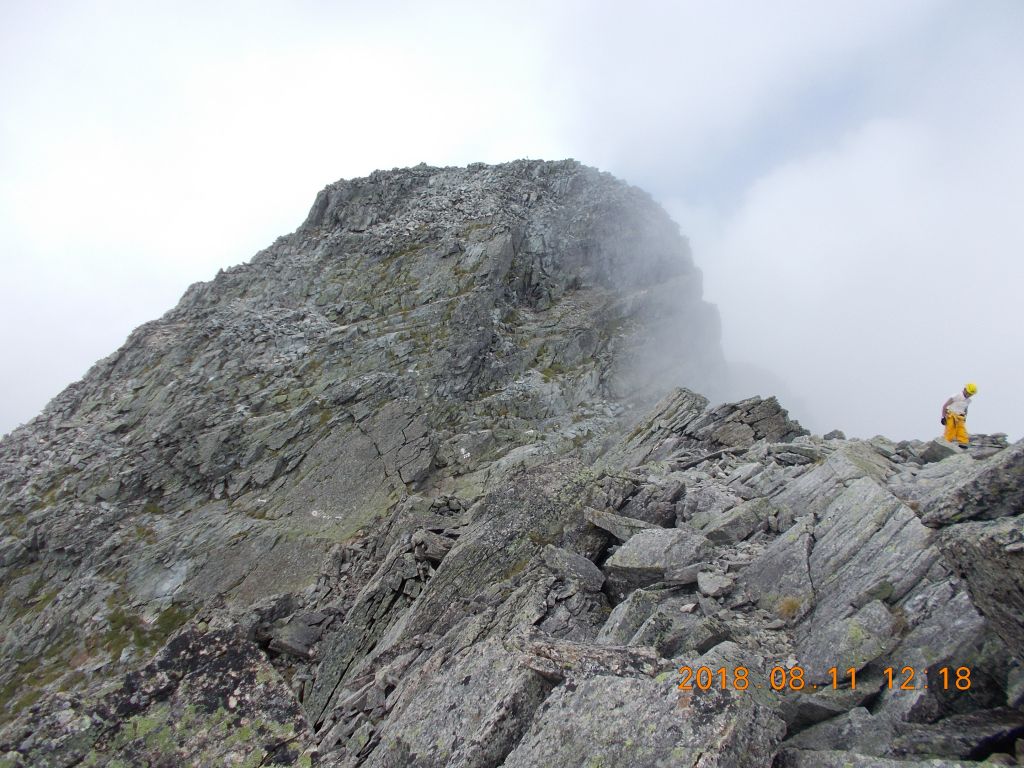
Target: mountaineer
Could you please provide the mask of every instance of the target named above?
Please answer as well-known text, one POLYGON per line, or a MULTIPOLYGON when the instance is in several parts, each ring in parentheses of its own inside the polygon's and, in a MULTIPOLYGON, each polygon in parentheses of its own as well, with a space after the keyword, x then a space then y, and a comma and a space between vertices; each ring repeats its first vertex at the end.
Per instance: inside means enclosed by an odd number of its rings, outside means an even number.
POLYGON ((948 442, 957 441, 962 449, 968 449, 969 436, 965 426, 967 413, 971 397, 977 392, 977 385, 972 382, 968 382, 961 392, 947 399, 942 407, 941 424, 945 426, 944 438, 948 442))

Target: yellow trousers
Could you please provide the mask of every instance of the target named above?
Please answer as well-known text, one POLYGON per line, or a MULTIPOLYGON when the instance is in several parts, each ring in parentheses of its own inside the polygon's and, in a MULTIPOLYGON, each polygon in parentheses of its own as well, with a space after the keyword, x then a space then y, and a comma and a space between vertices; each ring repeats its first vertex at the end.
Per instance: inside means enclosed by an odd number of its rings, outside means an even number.
POLYGON ((966 418, 962 415, 947 412, 944 437, 947 442, 957 442, 962 445, 967 445, 969 441, 969 436, 965 426, 966 418))

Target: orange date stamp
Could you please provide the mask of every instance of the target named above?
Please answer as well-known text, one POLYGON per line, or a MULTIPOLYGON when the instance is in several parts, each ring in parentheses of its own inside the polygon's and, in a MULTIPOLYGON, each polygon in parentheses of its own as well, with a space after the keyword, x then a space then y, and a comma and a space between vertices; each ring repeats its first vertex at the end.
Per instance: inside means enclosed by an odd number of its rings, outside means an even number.
MULTIPOLYGON (((713 668, 684 666, 679 668, 681 679, 676 688, 686 691, 715 689, 744 691, 752 688, 773 690, 779 692, 789 690, 793 691, 848 688, 855 691, 857 684, 857 669, 853 667, 843 670, 833 667, 826 670, 832 682, 819 685, 806 682, 804 669, 799 666, 788 667, 779 665, 771 668, 766 681, 754 681, 748 668, 742 666, 713 668)), ((929 689, 968 691, 971 687, 971 668, 964 666, 954 667, 944 666, 933 669, 906 666, 901 667, 886 667, 882 671, 888 690, 910 690, 929 689)))

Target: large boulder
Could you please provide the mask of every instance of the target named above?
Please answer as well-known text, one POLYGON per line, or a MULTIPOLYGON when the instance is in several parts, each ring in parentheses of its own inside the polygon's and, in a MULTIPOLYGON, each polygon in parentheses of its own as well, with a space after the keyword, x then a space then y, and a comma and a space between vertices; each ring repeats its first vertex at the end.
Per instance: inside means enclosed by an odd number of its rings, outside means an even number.
POLYGON ((612 597, 622 600, 630 590, 665 581, 669 572, 703 561, 710 551, 711 545, 707 538, 687 525, 671 529, 654 528, 641 531, 633 536, 609 558, 604 567, 612 597))
POLYGON ((921 519, 925 524, 934 527, 973 520, 987 520, 1024 515, 1024 439, 986 462, 972 462, 972 466, 960 476, 956 477, 953 484, 938 489, 922 504, 921 519))
POLYGON ((975 605, 989 621, 1015 655, 1024 659, 1024 528, 1021 523, 1021 516, 988 522, 973 522, 954 525, 942 530, 939 539, 942 552, 968 586, 975 605))
POLYGON ((965 470, 951 476, 944 486, 934 489, 919 509, 921 518, 926 525, 940 528, 939 543, 944 556, 968 586, 975 604, 1016 656, 1024 658, 1024 441, 1020 441, 986 461, 972 462, 965 470))
MULTIPOLYGON (((661 678, 599 676, 557 688, 540 708, 528 731, 502 765, 512 768, 565 765, 620 765, 643 766, 708 764, 728 768, 771 767, 777 745, 785 728, 771 707, 757 697, 720 689, 681 691, 676 688, 678 676, 672 675, 661 678)), ((739 666, 743 660, 736 647, 727 643, 707 655, 690 659, 692 667, 739 666)))

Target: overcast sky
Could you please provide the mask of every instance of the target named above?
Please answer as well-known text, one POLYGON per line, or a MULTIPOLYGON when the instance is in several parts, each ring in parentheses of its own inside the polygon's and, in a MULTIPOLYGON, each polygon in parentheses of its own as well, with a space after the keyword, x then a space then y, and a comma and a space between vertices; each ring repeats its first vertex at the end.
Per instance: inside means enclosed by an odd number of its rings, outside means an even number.
POLYGON ((318 190, 335 179, 363 176, 378 168, 573 157, 649 190, 678 221, 705 276, 705 297, 720 307, 726 356, 773 372, 792 414, 817 433, 840 427, 850 436, 933 437, 942 401, 972 379, 980 386, 969 419, 970 430, 1024 436, 1024 333, 1018 311, 1024 278, 1024 6, 1019 0, 636 2, 475 2, 27 2, 0 0, 0 435, 34 416, 58 392, 123 343, 131 329, 168 311, 189 285, 245 260, 302 222, 318 190))

